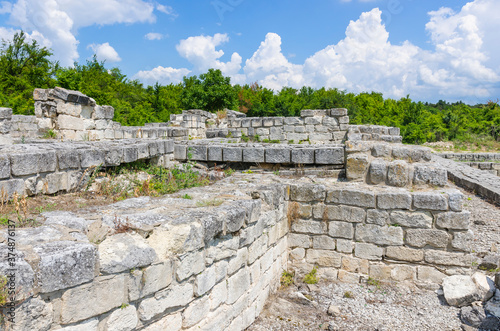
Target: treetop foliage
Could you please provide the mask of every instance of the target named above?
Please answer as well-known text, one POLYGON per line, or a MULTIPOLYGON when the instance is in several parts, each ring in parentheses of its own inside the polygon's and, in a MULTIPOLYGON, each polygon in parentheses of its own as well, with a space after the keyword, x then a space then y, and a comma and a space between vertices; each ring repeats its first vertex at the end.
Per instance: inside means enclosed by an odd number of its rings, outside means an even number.
POLYGON ((213 112, 227 108, 241 111, 250 116, 299 116, 302 109, 348 108, 351 124, 373 124, 400 127, 404 142, 411 143, 445 140, 466 140, 473 136, 480 136, 500 141, 500 108, 498 100, 472 106, 459 102, 451 104, 441 100, 435 104, 412 101, 409 96, 397 100, 384 98, 381 93, 367 92, 356 94, 334 88, 319 88, 303 87, 299 89, 284 87, 279 91, 274 91, 258 84, 232 85, 229 77, 224 77, 220 70, 212 69, 198 76, 185 77, 180 84, 145 86, 137 80, 130 80, 117 68, 108 69, 94 57, 83 64, 75 63, 73 67, 60 67, 58 63, 50 60, 51 52, 34 41, 28 42, 25 33, 21 32, 15 35, 12 41, 3 41, 0 50, 0 107, 13 107, 14 113, 30 115, 34 113, 33 88, 52 88, 56 86, 79 91, 95 99, 98 104, 114 106, 115 110, 115 120, 124 125, 143 125, 148 122, 167 122, 172 114, 180 113, 184 109, 201 109, 213 112))

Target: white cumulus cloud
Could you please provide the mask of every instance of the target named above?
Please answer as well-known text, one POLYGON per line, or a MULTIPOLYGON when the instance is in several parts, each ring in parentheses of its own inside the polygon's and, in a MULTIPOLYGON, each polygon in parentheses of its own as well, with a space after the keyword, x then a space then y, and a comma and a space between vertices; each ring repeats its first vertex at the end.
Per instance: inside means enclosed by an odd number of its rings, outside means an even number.
POLYGON ((118 23, 155 22, 154 5, 146 1, 140 0, 81 0, 77 1, 59 0, 17 0, 10 8, 9 23, 26 31, 40 39, 50 42, 55 57, 64 66, 71 65, 80 58, 77 49, 79 42, 76 37, 79 28, 95 25, 106 25, 118 23))
POLYGON ((157 82, 164 85, 172 83, 176 84, 182 81, 183 77, 188 75, 191 71, 185 68, 177 69, 175 68, 159 66, 149 71, 140 71, 132 78, 138 79, 147 85, 153 85, 157 82))
POLYGON ((92 44, 87 47, 91 49, 94 51, 94 52, 98 61, 114 62, 118 62, 122 60, 121 59, 119 55, 116 51, 108 42, 101 44, 92 44))
POLYGON ((145 35, 145 38, 149 40, 160 40, 164 38, 164 35, 160 33, 150 32, 145 35))

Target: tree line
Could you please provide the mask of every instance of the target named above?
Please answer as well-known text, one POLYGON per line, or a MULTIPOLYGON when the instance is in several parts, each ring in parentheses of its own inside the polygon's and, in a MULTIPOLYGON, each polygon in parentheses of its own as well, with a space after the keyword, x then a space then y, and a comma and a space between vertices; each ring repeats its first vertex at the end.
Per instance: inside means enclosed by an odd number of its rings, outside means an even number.
POLYGON ((50 60, 51 51, 34 41, 28 42, 24 33, 20 32, 10 41, 3 41, 0 50, 0 107, 12 107, 15 114, 32 115, 34 111, 33 88, 52 88, 56 86, 79 91, 95 99, 98 104, 114 106, 115 110, 115 120, 123 125, 142 125, 149 122, 167 122, 172 114, 180 113, 184 109, 202 109, 213 112, 227 108, 241 111, 250 116, 299 116, 302 109, 348 108, 351 124, 373 124, 400 127, 404 143, 418 143, 448 140, 468 141, 476 138, 500 141, 500 108, 498 101, 490 101, 484 104, 468 105, 461 102, 451 103, 440 101, 436 104, 411 101, 409 96, 397 100, 386 98, 380 93, 352 93, 334 88, 319 88, 303 87, 299 89, 284 87, 279 91, 274 91, 258 84, 232 85, 229 77, 224 77, 220 70, 211 69, 201 75, 185 77, 179 84, 145 86, 137 80, 128 79, 118 68, 108 69, 94 57, 83 64, 75 63, 73 67, 62 67, 56 62, 50 60))

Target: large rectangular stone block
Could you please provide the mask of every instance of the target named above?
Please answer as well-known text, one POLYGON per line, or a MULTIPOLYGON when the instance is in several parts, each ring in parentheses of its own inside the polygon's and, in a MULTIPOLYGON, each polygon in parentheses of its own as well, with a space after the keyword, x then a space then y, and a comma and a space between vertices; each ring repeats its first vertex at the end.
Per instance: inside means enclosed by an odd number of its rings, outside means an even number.
POLYGON ((188 160, 189 158, 190 153, 191 154, 191 158, 192 160, 203 161, 207 161, 207 146, 205 145, 192 145, 188 146, 188 160))
POLYGON ((352 239, 354 235, 354 228, 352 223, 344 222, 329 222, 329 231, 328 233, 331 237, 338 238, 352 239))
POLYGON ((416 193, 413 193, 413 203, 415 208, 419 209, 438 210, 442 210, 444 211, 448 209, 448 196, 444 194, 429 192, 420 192, 416 193))
POLYGON ((351 205, 370 208, 375 208, 375 194, 370 191, 362 191, 354 189, 334 189, 327 192, 326 202, 351 205))
POLYGON ((293 201, 305 202, 320 201, 324 201, 326 193, 326 189, 324 185, 306 184, 302 184, 298 185, 290 185, 290 200, 293 201))
POLYGON ((364 222, 366 218, 366 214, 365 210, 361 208, 342 205, 338 206, 333 206, 327 205, 325 210, 319 218, 330 220, 334 220, 355 223, 360 223, 364 222))
POLYGON ((363 259, 372 260, 382 260, 384 249, 373 244, 367 243, 356 243, 355 246, 355 250, 354 254, 355 256, 363 259))
POLYGON ((340 164, 344 164, 344 148, 342 147, 337 147, 333 148, 322 148, 316 149, 315 154, 315 160, 316 164, 334 164, 336 165, 340 164))
POLYGON ((265 151, 265 162, 268 163, 290 163, 291 158, 291 154, 290 149, 286 148, 267 148, 265 151))
POLYGON ((67 115, 60 115, 57 117, 57 121, 58 129, 63 130, 72 130, 81 131, 85 130, 85 123, 84 119, 67 115))
POLYGON ((401 227, 389 226, 380 226, 373 224, 357 224, 355 232, 355 237, 356 241, 372 243, 379 245, 387 245, 398 246, 403 245, 403 230, 401 227))
POLYGON ((104 163, 104 156, 102 152, 102 151, 95 149, 87 149, 83 150, 80 150, 80 154, 81 166, 83 168, 87 168, 92 166, 96 166, 103 165, 104 163))
POLYGON ((249 273, 247 268, 243 268, 227 280, 228 290, 227 303, 232 304, 238 300, 250 287, 250 278, 249 273))
POLYGON ((311 148, 295 148, 291 150, 291 162, 295 164, 314 164, 315 162, 315 150, 311 148))
POLYGON ((7 195, 8 199, 11 199, 14 193, 17 192, 18 195, 21 196, 24 194, 25 188, 25 184, 23 179, 13 179, 9 180, 1 180, 0 183, 0 193, 5 192, 7 195))
POLYGON ((10 178, 11 171, 10 164, 10 160, 8 156, 6 155, 0 155, 0 179, 10 178))
POLYGON ((438 214, 436 218, 436 225, 441 228, 451 229, 456 230, 468 230, 470 223, 470 212, 466 211, 461 212, 447 212, 438 214))
POLYGON ((328 250, 324 250, 308 249, 306 253, 306 262, 324 267, 332 267, 339 268, 341 265, 342 255, 334 251, 328 250))
POLYGON ((221 146, 208 146, 207 153, 207 160, 210 161, 222 162, 223 161, 223 157, 222 153, 223 147, 221 146))
POLYGON ((223 159, 224 161, 233 162, 242 162, 243 158, 242 156, 243 150, 242 148, 238 147, 224 147, 223 150, 223 159))
POLYGON ((410 209, 412 204, 412 197, 409 193, 403 192, 399 193, 386 192, 377 194, 377 204, 378 208, 385 209, 410 209))
POLYGON ((449 234, 445 231, 433 229, 410 229, 406 231, 406 236, 405 240, 408 245, 420 248, 422 248, 427 245, 429 245, 438 248, 447 248, 449 240, 449 234))
POLYGON ((266 162, 265 161, 265 149, 263 148, 255 147, 245 147, 247 148, 243 148, 243 162, 262 163, 266 162))
POLYGON ((57 156, 58 166, 59 170, 74 169, 78 169, 80 166, 80 157, 78 151, 73 149, 63 149, 57 151, 57 156))
POLYGON ((152 297, 141 301, 138 308, 138 316, 143 321, 148 321, 165 312, 166 309, 177 307, 183 307, 193 300, 193 286, 189 283, 178 285, 170 286, 166 289, 157 293, 152 297))
POLYGON ((386 248, 385 256, 390 259, 392 259, 410 262, 421 262, 424 258, 424 251, 422 250, 414 249, 405 247, 397 246, 391 246, 386 248))
POLYGON ((394 211, 390 213, 391 225, 396 225, 413 228, 426 228, 428 229, 432 228, 433 220, 432 214, 428 212, 412 212, 398 211, 394 211))
POLYGON ((37 275, 38 285, 41 293, 48 293, 85 283, 93 279, 95 275, 95 270, 97 259, 97 248, 91 244, 66 241, 44 243, 32 248, 39 257, 37 275))
POLYGON ((425 261, 432 264, 435 264, 451 266, 471 267, 473 264, 473 262, 476 262, 477 258, 472 255, 461 253, 447 252, 439 250, 425 250, 425 261))

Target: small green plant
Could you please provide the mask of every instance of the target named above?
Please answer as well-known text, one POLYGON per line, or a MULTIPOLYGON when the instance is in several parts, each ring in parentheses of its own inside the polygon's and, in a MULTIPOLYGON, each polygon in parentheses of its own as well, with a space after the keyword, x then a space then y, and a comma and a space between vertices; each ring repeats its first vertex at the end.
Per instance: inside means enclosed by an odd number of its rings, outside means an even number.
POLYGON ((244 142, 249 142, 250 139, 246 134, 242 133, 241 140, 244 142))
POLYGON ((234 174, 235 170, 231 169, 232 168, 228 168, 224 170, 224 173, 226 177, 230 176, 234 174))
POLYGON ((226 138, 233 138, 232 130, 231 132, 230 130, 226 136, 226 138))
POLYGON ((8 297, 8 289, 7 282, 8 284, 8 279, 6 276, 2 275, 0 275, 0 307, 2 307, 7 303, 8 297))
POLYGON ((392 223, 394 224, 390 224, 390 226, 395 227, 401 227, 401 225, 397 223, 392 223))
POLYGON ((371 286, 377 286, 375 287, 380 288, 380 281, 371 277, 370 276, 367 280, 367 284, 371 286))
POLYGON ((285 270, 284 270, 280 278, 280 283, 282 287, 287 287, 293 284, 294 284, 294 272, 289 272, 285 270))
POLYGON ((273 170, 273 174, 277 176, 279 176, 279 170, 275 170, 274 172, 273 170))
POLYGON ((294 139, 290 140, 289 139, 288 144, 294 144, 294 140, 292 140, 294 139))
POLYGON ((470 201, 471 199, 471 197, 469 197, 466 199, 470 201))
POLYGON ((26 138, 23 134, 23 136, 21 136, 21 144, 25 144, 26 142, 26 138))
POLYGON ((272 142, 268 139, 263 139, 262 142, 265 143, 269 143, 272 142))
POLYGON ((192 196, 188 195, 190 194, 186 194, 181 197, 184 199, 192 199, 192 196))
POLYGON ((304 282, 307 284, 314 284, 318 283, 317 271, 317 267, 315 265, 311 271, 310 273, 306 274, 304 278, 304 282))
POLYGON ((54 210, 56 206, 56 203, 47 203, 47 205, 43 206, 39 206, 35 207, 35 210, 40 214, 44 212, 54 210))
POLYGON ((262 141, 260 139, 260 137, 257 133, 255 136, 254 134, 253 140, 257 142, 258 142, 262 141))
POLYGON ((354 298, 354 296, 352 292, 350 291, 345 291, 343 295, 344 298, 354 298))
POLYGON ((56 132, 52 129, 48 129, 50 130, 47 130, 43 136, 43 138, 48 139, 55 139, 57 136, 56 132))
POLYGON ((123 303, 120 307, 120 309, 124 309, 130 305, 126 303, 123 303))
POLYGON ((0 218, 0 225, 6 225, 4 226, 8 225, 9 219, 8 220, 7 216, 3 216, 1 217, 0 218))
POLYGON ((245 170, 247 171, 243 171, 242 173, 247 174, 253 174, 253 171, 251 170, 245 170))
POLYGON ((276 140, 270 140, 270 143, 278 144, 282 141, 278 140, 274 139, 276 140))

